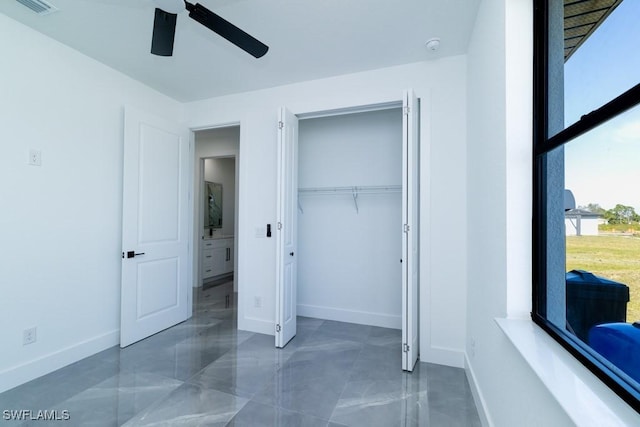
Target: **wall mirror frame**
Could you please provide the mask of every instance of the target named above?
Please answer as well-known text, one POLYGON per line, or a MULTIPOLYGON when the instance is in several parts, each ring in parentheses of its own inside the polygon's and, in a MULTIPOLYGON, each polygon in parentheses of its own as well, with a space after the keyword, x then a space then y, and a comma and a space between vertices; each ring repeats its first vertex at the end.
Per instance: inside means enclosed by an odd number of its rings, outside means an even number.
POLYGON ((222 184, 208 181, 205 181, 204 202, 204 229, 211 229, 222 228, 222 184))

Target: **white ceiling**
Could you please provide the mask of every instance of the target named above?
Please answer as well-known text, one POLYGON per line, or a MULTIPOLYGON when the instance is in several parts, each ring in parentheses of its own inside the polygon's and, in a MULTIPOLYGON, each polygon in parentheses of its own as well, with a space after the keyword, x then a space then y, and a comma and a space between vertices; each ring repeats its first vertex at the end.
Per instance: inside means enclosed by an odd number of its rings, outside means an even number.
POLYGON ((189 101, 308 80, 461 54, 466 52, 479 0, 199 0, 202 4, 268 45, 270 51, 262 58, 256 59, 182 13, 178 17, 173 57, 160 57, 149 54, 155 7, 151 0, 47 0, 60 10, 45 16, 38 15, 14 0, 1 0, 0 12, 61 42, 179 101, 189 101), (425 42, 433 36, 441 39, 440 49, 434 53, 425 48, 425 42))

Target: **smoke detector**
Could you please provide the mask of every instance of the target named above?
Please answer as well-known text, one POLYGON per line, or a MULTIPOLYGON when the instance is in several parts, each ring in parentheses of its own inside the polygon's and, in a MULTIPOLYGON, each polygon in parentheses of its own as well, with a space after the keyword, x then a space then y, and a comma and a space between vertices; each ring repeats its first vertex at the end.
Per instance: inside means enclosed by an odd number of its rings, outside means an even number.
POLYGON ((433 51, 435 51, 439 49, 440 43, 440 38, 432 38, 426 42, 426 46, 428 50, 433 51))

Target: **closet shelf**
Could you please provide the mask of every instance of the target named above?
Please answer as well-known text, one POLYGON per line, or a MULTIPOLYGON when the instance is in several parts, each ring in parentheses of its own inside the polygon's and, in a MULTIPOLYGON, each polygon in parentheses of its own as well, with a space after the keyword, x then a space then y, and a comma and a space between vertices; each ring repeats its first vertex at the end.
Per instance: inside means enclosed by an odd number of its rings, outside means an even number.
MULTIPOLYGON (((371 194, 394 193, 398 193, 402 191, 402 185, 386 185, 384 186, 358 186, 336 187, 324 187, 302 188, 298 190, 299 195, 340 195, 347 194, 352 195, 357 214, 359 213, 359 209, 357 201, 358 194, 371 194)), ((304 212, 298 200, 298 208, 302 214, 304 212)))
POLYGON ((347 193, 351 193, 355 192, 360 193, 366 193, 370 194, 374 193, 401 192, 403 186, 399 185, 386 185, 384 186, 357 186, 335 187, 326 187, 304 188, 299 188, 299 194, 316 194, 321 195, 347 193))

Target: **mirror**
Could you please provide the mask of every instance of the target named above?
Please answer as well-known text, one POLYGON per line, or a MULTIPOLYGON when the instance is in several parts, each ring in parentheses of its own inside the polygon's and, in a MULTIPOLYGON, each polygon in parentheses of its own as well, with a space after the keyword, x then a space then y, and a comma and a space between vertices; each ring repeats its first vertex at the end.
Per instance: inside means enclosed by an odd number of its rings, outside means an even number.
POLYGON ((204 222, 204 229, 218 228, 222 228, 222 184, 213 182, 205 181, 204 222))

